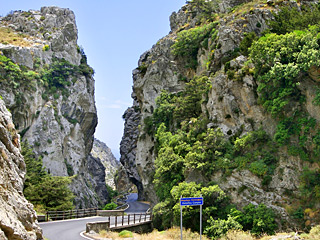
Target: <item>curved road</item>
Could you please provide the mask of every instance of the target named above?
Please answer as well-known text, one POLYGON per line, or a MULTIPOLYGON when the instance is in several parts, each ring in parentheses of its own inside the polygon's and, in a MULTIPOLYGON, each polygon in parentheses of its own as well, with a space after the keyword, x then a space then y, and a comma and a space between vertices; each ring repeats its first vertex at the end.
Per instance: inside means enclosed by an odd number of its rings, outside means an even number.
MULTIPOLYGON (((81 232, 85 231, 86 223, 90 222, 101 221, 105 221, 109 218, 105 217, 90 217, 86 218, 68 220, 58 221, 39 223, 39 224, 43 231, 43 235, 50 240, 83 240, 84 238, 80 236, 81 232)), ((142 213, 146 212, 150 205, 141 202, 137 202, 138 195, 135 193, 131 193, 133 194, 128 195, 128 199, 126 201, 130 207, 124 212, 129 213, 142 213)))
POLYGON ((150 207, 151 206, 145 203, 139 202, 137 201, 138 197, 138 194, 136 193, 131 193, 128 197, 126 201, 127 202, 129 206, 128 209, 125 210, 126 213, 145 213, 150 207))

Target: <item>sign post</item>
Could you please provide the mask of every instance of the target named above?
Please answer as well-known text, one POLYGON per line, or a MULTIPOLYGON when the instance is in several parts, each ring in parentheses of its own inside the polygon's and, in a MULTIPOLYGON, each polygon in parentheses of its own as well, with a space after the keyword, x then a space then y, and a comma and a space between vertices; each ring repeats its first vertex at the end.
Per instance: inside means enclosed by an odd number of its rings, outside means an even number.
POLYGON ((202 213, 203 197, 195 197, 183 198, 181 195, 180 202, 180 217, 181 225, 180 223, 181 231, 181 240, 183 240, 182 232, 182 206, 200 206, 200 240, 202 239, 202 213))

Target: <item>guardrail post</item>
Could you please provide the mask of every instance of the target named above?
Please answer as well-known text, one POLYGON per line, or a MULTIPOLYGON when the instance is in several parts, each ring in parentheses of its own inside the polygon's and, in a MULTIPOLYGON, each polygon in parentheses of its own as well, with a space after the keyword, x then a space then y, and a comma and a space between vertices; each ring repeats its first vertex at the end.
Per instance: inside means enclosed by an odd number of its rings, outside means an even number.
POLYGON ((136 218, 136 214, 134 212, 134 223, 135 225, 136 218))
POLYGON ((130 213, 128 216, 128 226, 130 223, 130 213))
POLYGON ((139 217, 139 222, 141 222, 141 216, 142 214, 140 212, 139 217))

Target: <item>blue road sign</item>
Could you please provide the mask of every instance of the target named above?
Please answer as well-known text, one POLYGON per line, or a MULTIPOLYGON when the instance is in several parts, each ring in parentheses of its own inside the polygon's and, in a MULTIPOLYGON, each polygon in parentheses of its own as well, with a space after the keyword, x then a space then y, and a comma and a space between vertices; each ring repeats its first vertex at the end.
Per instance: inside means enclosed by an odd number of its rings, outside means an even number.
POLYGON ((203 205, 203 197, 193 197, 191 198, 180 198, 180 205, 183 206, 190 206, 203 205))

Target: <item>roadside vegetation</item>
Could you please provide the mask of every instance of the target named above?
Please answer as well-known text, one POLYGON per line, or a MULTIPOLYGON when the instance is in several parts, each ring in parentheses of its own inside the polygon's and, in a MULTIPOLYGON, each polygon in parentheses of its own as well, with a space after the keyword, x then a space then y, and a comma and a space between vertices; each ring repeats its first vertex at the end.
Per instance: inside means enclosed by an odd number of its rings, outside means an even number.
MULTIPOLYGON (((229 230, 223 237, 214 239, 221 240, 261 240, 282 239, 286 239, 291 240, 295 239, 308 240, 316 240, 320 239, 320 225, 312 228, 308 234, 304 233, 299 234, 295 232, 285 233, 278 233, 274 235, 270 236, 264 235, 260 237, 251 234, 251 233, 239 230, 229 230)), ((167 230, 163 231, 154 230, 153 232, 145 234, 139 234, 133 233, 129 231, 124 231, 119 233, 113 232, 102 231, 98 234, 94 235, 89 235, 97 239, 103 239, 118 240, 127 238, 137 240, 175 240, 180 239, 181 234, 179 229, 181 228, 175 227, 167 230)), ((199 233, 193 232, 188 229, 188 230, 183 229, 183 239, 192 240, 197 240, 200 238, 199 233)), ((201 235, 203 240, 207 240, 211 239, 205 235, 201 235)))

